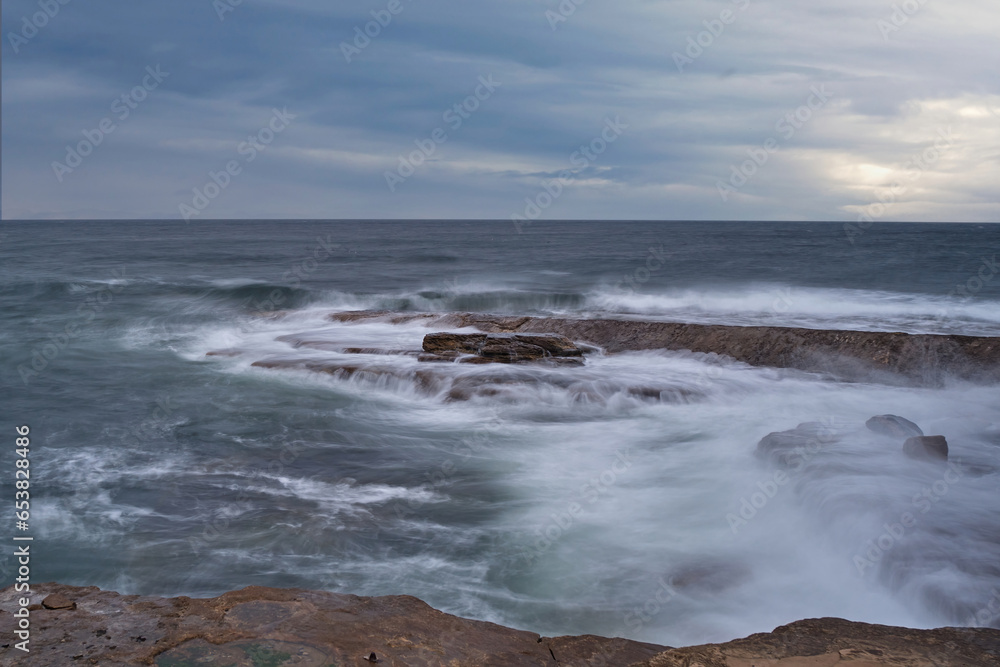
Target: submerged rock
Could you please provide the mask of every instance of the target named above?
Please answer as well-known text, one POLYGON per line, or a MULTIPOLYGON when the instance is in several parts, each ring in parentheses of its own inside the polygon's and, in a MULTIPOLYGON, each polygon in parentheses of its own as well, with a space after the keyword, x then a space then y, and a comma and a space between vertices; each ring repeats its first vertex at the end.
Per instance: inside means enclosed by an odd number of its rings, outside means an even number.
POLYGON ((758 457, 763 458, 774 464, 784 467, 798 467, 820 451, 823 446, 836 440, 833 430, 827 425, 820 422, 805 422, 798 425, 795 429, 779 432, 773 432, 767 435, 759 441, 755 452, 758 457))
POLYGON ((940 435, 934 436, 923 436, 911 437, 904 442, 903 449, 904 453, 911 458, 918 460, 931 461, 947 461, 949 452, 948 444, 946 438, 940 435))
POLYGON ((869 419, 866 423, 866 427, 873 432, 892 437, 904 439, 912 437, 917 437, 925 435, 918 425, 913 422, 899 416, 886 414, 875 416, 869 419))

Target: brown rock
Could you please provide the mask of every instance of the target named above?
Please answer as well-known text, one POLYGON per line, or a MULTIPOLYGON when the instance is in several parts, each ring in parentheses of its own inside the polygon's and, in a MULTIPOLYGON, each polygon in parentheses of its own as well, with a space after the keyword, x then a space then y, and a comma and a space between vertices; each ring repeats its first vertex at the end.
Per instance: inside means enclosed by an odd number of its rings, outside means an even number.
MULTIPOLYGON (((56 595, 77 600, 80 607, 57 611, 43 609, 32 614, 31 653, 25 654, 6 641, 0 647, 0 664, 51 667, 79 664, 122 665, 259 665, 309 667, 366 664, 373 652, 380 666, 537 666, 554 664, 553 655, 563 664, 585 664, 601 658, 623 665, 651 658, 668 647, 603 637, 543 638, 536 634, 445 614, 410 596, 370 598, 306 590, 251 587, 209 599, 139 597, 56 584, 33 585, 34 595, 56 595)), ((0 635, 13 638, 19 594, 12 586, 0 591, 0 635)))
POLYGON ((906 455, 917 460, 932 461, 947 461, 949 452, 948 443, 944 436, 936 435, 938 436, 925 436, 911 437, 904 442, 903 450, 906 455))
POLYGON ((880 434, 902 439, 924 435, 923 431, 913 422, 901 417, 894 415, 880 415, 870 418, 866 423, 866 427, 872 431, 880 434))
MULTIPOLYGON (((467 334, 443 332, 425 335, 423 342, 423 349, 425 353, 441 356, 456 355, 472 355, 460 360, 464 363, 516 363, 565 358, 580 361, 583 351, 567 338, 553 334, 509 334, 501 333, 479 334, 467 334)), ((435 361, 440 359, 430 358, 435 361)))
POLYGON ((42 607, 46 609, 53 610, 76 609, 76 603, 63 595, 54 592, 42 600, 42 607))
POLYGON ((476 313, 453 313, 432 321, 434 326, 474 327, 484 332, 551 333, 604 348, 611 353, 634 350, 666 349, 725 355, 748 364, 831 373, 843 379, 936 385, 951 377, 990 382, 1000 379, 1000 337, 977 337, 953 335, 914 335, 896 332, 825 330, 761 326, 750 327, 600 319, 575 319, 496 316, 476 313))
MULTIPOLYGON (((97 664, 107 667, 131 665, 260 665, 310 667, 366 664, 374 653, 379 665, 391 666, 515 667, 553 665, 614 665, 638 667, 821 667, 825 665, 907 667, 996 667, 1000 662, 1000 630, 985 628, 951 628, 916 630, 852 622, 834 618, 801 621, 727 643, 675 649, 623 639, 588 635, 550 638, 489 623, 462 619, 435 610, 413 597, 399 596, 371 598, 306 590, 251 587, 209 599, 140 597, 56 584, 33 585, 32 597, 76 599, 78 607, 56 610, 44 607, 32 614, 31 654, 22 653, 9 641, 0 645, 0 664, 31 667, 61 667, 74 664, 97 664)), ((20 594, 12 586, 0 591, 0 634, 13 638, 20 594)))
POLYGON ((428 353, 440 354, 445 353, 454 353, 477 354, 487 338, 487 334, 461 334, 444 332, 425 335, 423 342, 423 350, 428 353))
POLYGON ((942 666, 995 667, 1000 663, 1000 631, 991 629, 947 628, 932 630, 915 630, 854 622, 833 618, 800 621, 776 628, 773 632, 756 634, 727 643, 668 650, 648 661, 638 663, 633 667, 765 667, 823 667, 836 665, 846 667, 938 667, 942 666))

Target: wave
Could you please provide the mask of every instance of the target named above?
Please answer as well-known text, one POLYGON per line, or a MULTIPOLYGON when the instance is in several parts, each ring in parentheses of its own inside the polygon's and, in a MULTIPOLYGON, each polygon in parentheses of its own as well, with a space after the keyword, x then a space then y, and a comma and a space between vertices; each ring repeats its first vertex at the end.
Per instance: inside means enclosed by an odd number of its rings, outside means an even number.
POLYGON ((821 328, 884 331, 900 331, 908 333, 951 333, 971 335, 1000 335, 1000 301, 983 298, 969 298, 872 290, 802 287, 773 284, 760 284, 739 288, 680 289, 657 293, 600 291, 590 295, 588 300, 596 312, 620 313, 652 319, 664 319, 711 324, 797 326, 805 328, 821 328))

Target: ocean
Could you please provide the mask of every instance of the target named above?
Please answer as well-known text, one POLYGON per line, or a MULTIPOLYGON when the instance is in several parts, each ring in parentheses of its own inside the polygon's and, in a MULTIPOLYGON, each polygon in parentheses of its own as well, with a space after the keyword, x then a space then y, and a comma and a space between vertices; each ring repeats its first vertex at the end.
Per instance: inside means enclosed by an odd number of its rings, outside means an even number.
MULTIPOLYGON (((339 348, 417 349, 427 329, 422 322, 329 321, 329 312, 373 309, 413 313, 454 311, 995 336, 1000 334, 1000 225, 876 223, 857 234, 840 223, 584 222, 381 221, 53 222, 0 223, 0 346, 6 452, 1 497, 13 499, 14 426, 29 425, 32 433, 32 578, 140 594, 209 596, 249 585, 314 588, 363 595, 409 594, 447 612, 551 635, 594 633, 674 645, 723 641, 803 618, 830 616, 908 627, 1000 624, 990 602, 1000 598, 1000 390, 957 380, 933 387, 842 381, 827 374, 754 367, 718 356, 660 351, 589 355, 584 368, 421 364, 409 355, 344 355, 339 348), (863 428, 869 416, 898 414, 949 440, 950 466, 916 462, 863 428), (782 479, 753 453, 763 435, 817 421, 837 435, 782 479), (254 360, 290 356, 360 359, 381 371, 338 375, 253 367, 254 360), (483 380, 491 372, 493 391, 460 395, 454 388, 483 380)), ((9 556, 0 567, 4 586, 17 576, 9 556)), ((15 534, 13 511, 3 516, 8 535, 15 534)))

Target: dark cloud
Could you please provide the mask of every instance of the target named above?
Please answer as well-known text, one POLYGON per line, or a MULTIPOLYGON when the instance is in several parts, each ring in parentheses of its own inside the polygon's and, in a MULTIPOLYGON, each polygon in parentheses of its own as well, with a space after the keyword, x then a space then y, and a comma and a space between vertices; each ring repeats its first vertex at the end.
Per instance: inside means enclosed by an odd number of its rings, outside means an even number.
POLYGON ((389 14, 390 0, 335 4, 319 0, 246 0, 219 15, 220 0, 180 0, 172 2, 41 0, 60 10, 26 40, 19 37, 24 19, 42 11, 38 0, 3 2, 3 217, 171 217, 232 160, 241 169, 197 217, 509 217, 567 168, 574 171, 556 201, 542 213, 547 218, 852 219, 892 183, 908 178, 906 190, 887 208, 885 219, 998 220, 1000 89, 991 57, 998 22, 994 14, 971 0, 923 3, 914 14, 893 18, 893 5, 849 0, 794 4, 778 0, 656 1, 486 0, 474 3, 399 0, 398 13, 389 14), (391 193, 386 178, 440 127, 447 138, 391 193), (599 139, 606 120, 621 117, 629 129, 583 165, 573 165, 574 153, 599 139), (99 128, 105 118, 116 126, 71 172, 52 167, 99 128), (241 147, 252 136, 264 140, 275 108, 296 116, 251 162, 241 147), (936 131, 951 127, 955 140, 914 176, 906 160, 934 145, 936 131), (501 85, 487 97, 458 110, 490 75, 501 85), (170 74, 153 89, 132 95, 156 66, 170 74), (747 165, 771 137, 778 143, 765 162, 747 165), (830 98, 808 110, 815 86, 825 86, 830 98), (378 36, 354 38, 379 17, 378 36), (753 173, 737 188, 732 169, 753 173))

